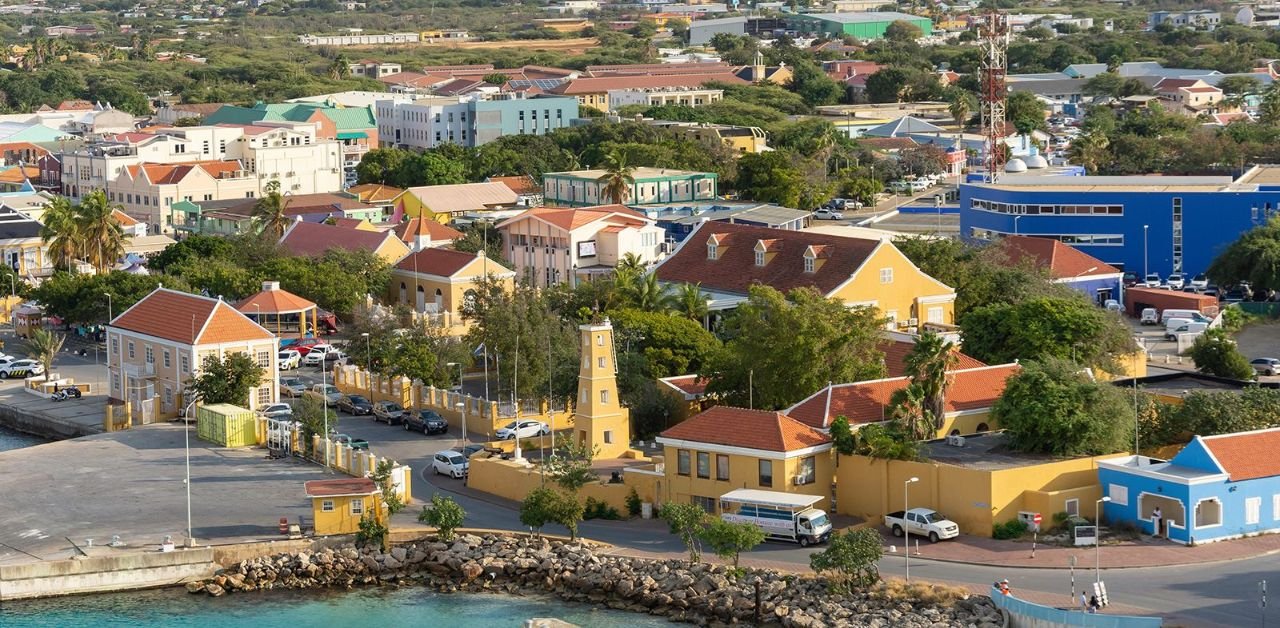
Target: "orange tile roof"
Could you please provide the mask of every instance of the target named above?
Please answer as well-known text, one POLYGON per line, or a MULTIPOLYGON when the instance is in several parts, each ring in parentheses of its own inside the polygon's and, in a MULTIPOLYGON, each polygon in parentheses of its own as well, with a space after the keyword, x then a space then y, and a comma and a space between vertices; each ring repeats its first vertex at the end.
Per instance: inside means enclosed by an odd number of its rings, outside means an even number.
POLYGON ((0 171, 0 182, 9 183, 23 183, 31 179, 39 180, 40 176, 40 171, 39 166, 16 166, 0 171))
POLYGON ((318 307, 315 303, 274 286, 273 289, 263 290, 242 300, 236 305, 236 309, 245 314, 254 313, 273 314, 301 312, 318 307))
POLYGON ((570 95, 601 93, 617 89, 634 89, 664 87, 698 87, 710 82, 715 82, 739 85, 749 83, 730 72, 721 73, 647 76, 643 75, 628 75, 597 78, 581 78, 569 80, 547 91, 555 94, 570 95))
POLYGON ((146 163, 128 166, 127 170, 131 178, 137 179, 139 175, 145 173, 147 180, 153 185, 168 185, 175 184, 185 179, 196 167, 203 170, 215 179, 223 174, 243 169, 238 161, 209 161, 169 164, 146 163))
POLYGON ((498 225, 499 230, 508 225, 528 218, 535 217, 549 223, 566 230, 573 230, 600 219, 616 216, 622 219, 630 226, 642 226, 648 219, 643 215, 620 204, 614 204, 571 209, 543 207, 533 208, 498 225))
POLYGON ((1269 477, 1280 475, 1280 459, 1268 453, 1280 451, 1280 427, 1264 430, 1204 437, 1201 437, 1201 441, 1233 482, 1269 477))
POLYGON ((831 443, 827 435, 780 412, 751 410, 729 406, 715 406, 661 433, 661 438, 776 452, 788 452, 831 443))
POLYGON ((449 277, 464 269, 468 264, 479 258, 479 254, 439 248, 427 248, 407 256, 394 267, 400 270, 449 277))
POLYGON ((370 478, 343 478, 339 479, 315 480, 304 482, 304 491, 308 497, 360 496, 374 494, 379 491, 375 483, 370 478))
MULTIPOLYGON (((884 353, 884 362, 888 377, 902 377, 907 375, 906 364, 906 357, 914 346, 912 342, 887 339, 878 345, 878 349, 884 353)), ((963 370, 984 367, 986 364, 957 350, 957 362, 954 370, 963 370)))
POLYGON ((660 381, 682 393, 688 396, 699 397, 705 393, 709 381, 695 374, 689 375, 670 377, 661 379, 660 381))
POLYGON ((112 209, 112 217, 123 227, 133 226, 138 224, 140 222, 118 209, 112 209))
POLYGON ((412 244, 416 236, 426 236, 432 241, 451 241, 465 236, 460 231, 429 218, 411 218, 396 226, 394 230, 397 236, 406 243, 412 244))
POLYGON ((542 188, 534 180, 531 175, 521 175, 519 176, 489 177, 485 182, 492 182, 501 183, 505 185, 518 195, 527 194, 538 194, 542 193, 542 188))
POLYGON ((348 192, 356 195, 361 201, 366 203, 381 202, 389 202, 401 194, 404 190, 396 187, 380 184, 362 184, 348 188, 348 192))
POLYGON ((110 324, 114 327, 185 344, 213 344, 245 340, 269 339, 275 337, 223 301, 164 288, 158 288, 117 317, 110 324))
POLYGON ((1057 240, 1045 238, 1017 235, 1011 235, 1002 239, 1001 245, 1013 264, 1030 263, 1035 269, 1047 269, 1052 278, 1063 279, 1121 273, 1118 269, 1057 240))
MULTIPOLYGON (((910 379, 904 376, 865 382, 838 384, 826 387, 786 410, 790 416, 812 427, 823 429, 836 417, 845 416, 851 424, 866 424, 886 420, 890 398, 894 392, 907 386, 910 379)), ((1021 370, 1017 363, 948 371, 952 380, 946 396, 945 405, 946 412, 954 412, 990 408, 1004 391, 1006 380, 1021 370)))
POLYGON ((377 252, 392 235, 381 231, 371 231, 303 221, 297 221, 290 226, 280 241, 280 245, 291 255, 303 257, 316 257, 322 255, 331 248, 337 248, 353 251, 365 250, 371 252, 377 252))

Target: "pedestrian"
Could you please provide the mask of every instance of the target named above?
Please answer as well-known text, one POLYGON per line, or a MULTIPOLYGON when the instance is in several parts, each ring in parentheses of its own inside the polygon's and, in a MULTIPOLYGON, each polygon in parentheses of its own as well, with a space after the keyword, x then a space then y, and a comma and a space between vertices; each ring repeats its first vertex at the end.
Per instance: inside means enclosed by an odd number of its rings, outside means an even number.
POLYGON ((1080 599, 1081 611, 1084 612, 1088 610, 1088 602, 1086 593, 1083 590, 1080 595, 1080 599))
POLYGON ((1099 611, 1100 605, 1098 600, 1096 594, 1090 596, 1089 603, 1089 612, 1095 614, 1099 611))
POLYGON ((1151 517, 1153 525, 1153 536, 1157 538, 1161 538, 1162 526, 1162 512, 1159 506, 1154 508, 1151 517))
POLYGON ((999 584, 1000 591, 1004 595, 1010 595, 1011 591, 1010 592, 1009 582, 1007 579, 1003 579, 999 584))

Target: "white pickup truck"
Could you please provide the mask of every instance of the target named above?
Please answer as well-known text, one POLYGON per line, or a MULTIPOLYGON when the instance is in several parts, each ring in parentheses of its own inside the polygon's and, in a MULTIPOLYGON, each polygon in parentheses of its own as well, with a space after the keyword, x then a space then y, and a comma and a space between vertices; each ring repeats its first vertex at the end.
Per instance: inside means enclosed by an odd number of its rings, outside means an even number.
POLYGON ((915 508, 907 511, 898 511, 886 515, 884 521, 886 527, 890 528, 895 537, 904 537, 906 533, 926 536, 934 543, 944 539, 952 539, 959 535, 958 525, 933 510, 925 508, 915 508))

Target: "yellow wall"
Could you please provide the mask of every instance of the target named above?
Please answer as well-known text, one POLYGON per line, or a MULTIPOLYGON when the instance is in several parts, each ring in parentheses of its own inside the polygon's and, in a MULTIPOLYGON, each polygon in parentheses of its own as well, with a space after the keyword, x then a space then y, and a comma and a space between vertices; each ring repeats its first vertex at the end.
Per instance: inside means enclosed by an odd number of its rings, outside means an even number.
POLYGON ((363 496, 342 496, 325 498, 317 497, 313 498, 313 510, 315 534, 320 535, 353 534, 359 530, 359 522, 362 515, 358 514, 353 515, 351 511, 351 503, 355 501, 361 502, 363 506, 362 512, 372 515, 378 514, 381 507, 380 501, 377 494, 363 496), (330 512, 323 512, 322 505, 324 501, 334 501, 334 509, 330 512))
POLYGON ((594 93, 585 93, 576 95, 579 102, 580 106, 591 108, 603 112, 609 112, 609 100, 607 92, 598 92, 594 93))
POLYGON ((613 330, 611 325, 606 321, 602 324, 579 325, 581 356, 575 424, 575 439, 595 449, 599 458, 618 458, 629 450, 630 438, 629 408, 623 405, 617 386, 613 330))
POLYGON ((908 504, 912 507, 934 508, 959 525, 962 533, 978 536, 989 536, 994 524, 1016 519, 1019 511, 1039 512, 1050 522, 1054 513, 1064 511, 1066 499, 1079 499, 1081 514, 1091 508, 1090 504, 1100 496, 1096 467, 1096 460, 1124 454, 1113 454, 1108 456, 1078 458, 992 471, 928 462, 885 461, 859 456, 839 456, 836 474, 836 512, 862 517, 878 525, 887 513, 903 509, 905 482, 912 477, 918 477, 920 482, 910 484, 908 504))
POLYGON ((397 237, 390 237, 385 239, 383 243, 374 253, 392 265, 393 265, 405 257, 410 251, 407 245, 397 237))
POLYGON ((920 325, 927 323, 928 308, 941 306, 944 324, 955 324, 954 313, 954 299, 941 303, 917 304, 919 298, 953 295, 954 291, 916 268, 897 248, 887 243, 879 246, 857 271, 852 279, 829 296, 854 304, 874 301, 883 317, 895 311, 897 320, 904 321, 910 318, 918 318, 920 325), (881 283, 881 272, 882 268, 893 268, 893 277, 891 283, 881 283))
MULTIPOLYGON (((469 473, 466 481, 467 487, 516 501, 521 501, 533 490, 544 485, 557 488, 551 478, 544 478, 539 467, 528 467, 496 458, 475 457, 471 460, 469 473)), ((627 512, 626 499, 631 487, 627 484, 592 483, 582 487, 579 492, 580 499, 584 502, 588 497, 603 501, 618 509, 619 513, 625 516, 627 512)))
POLYGON ((953 413, 945 415, 943 424, 936 434, 936 438, 944 438, 951 434, 952 430, 958 430, 961 435, 973 434, 982 431, 988 431, 998 429, 996 422, 991 419, 989 408, 983 410, 965 414, 953 413), (978 428, 981 423, 986 423, 986 430, 979 430, 978 428))
POLYGON ((443 224, 447 224, 452 217, 447 213, 436 213, 432 211, 410 190, 406 190, 392 200, 392 204, 403 209, 405 215, 409 217, 417 217, 425 215, 426 217, 437 221, 443 224))
POLYGON ((1108 381, 1116 379, 1124 379, 1134 377, 1146 377, 1148 372, 1147 367, 1148 356, 1145 351, 1140 348, 1131 354, 1117 358, 1118 368, 1116 373, 1099 370, 1095 373, 1099 379, 1108 381))
POLYGON ((812 455, 815 459, 815 482, 798 486, 793 479, 799 474, 801 462, 799 457, 786 460, 770 460, 773 466, 772 486, 761 486, 759 482, 759 458, 740 454, 719 454, 729 456, 729 480, 717 480, 716 452, 710 451, 710 478, 697 478, 697 449, 689 449, 690 475, 679 475, 679 448, 668 446, 664 448, 665 474, 665 484, 659 496, 660 502, 690 503, 691 497, 696 496, 716 499, 735 489, 748 488, 818 496, 824 499, 814 506, 821 509, 829 509, 833 472, 831 451, 818 452, 812 455))

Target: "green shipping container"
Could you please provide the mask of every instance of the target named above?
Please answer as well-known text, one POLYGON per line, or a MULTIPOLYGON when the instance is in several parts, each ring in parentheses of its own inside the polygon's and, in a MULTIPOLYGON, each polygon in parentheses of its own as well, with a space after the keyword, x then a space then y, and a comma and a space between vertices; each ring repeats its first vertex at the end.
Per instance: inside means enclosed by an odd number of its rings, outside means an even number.
POLYGON ((257 445, 256 425, 257 419, 253 411, 229 404, 215 404, 207 406, 198 406, 196 410, 198 438, 208 442, 227 447, 241 447, 257 445))

